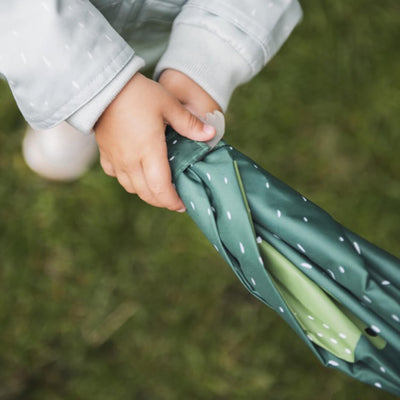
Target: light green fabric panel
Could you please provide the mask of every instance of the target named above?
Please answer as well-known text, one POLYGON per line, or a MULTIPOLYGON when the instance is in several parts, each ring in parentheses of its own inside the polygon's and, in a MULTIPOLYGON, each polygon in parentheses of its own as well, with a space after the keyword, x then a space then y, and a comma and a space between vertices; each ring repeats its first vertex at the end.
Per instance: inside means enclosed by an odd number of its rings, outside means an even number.
POLYGON ((263 240, 259 245, 266 269, 272 276, 276 283, 276 286, 292 311, 299 323, 307 334, 310 340, 329 351, 338 357, 349 362, 354 362, 354 351, 362 332, 336 305, 329 296, 307 277, 270 245, 263 240))

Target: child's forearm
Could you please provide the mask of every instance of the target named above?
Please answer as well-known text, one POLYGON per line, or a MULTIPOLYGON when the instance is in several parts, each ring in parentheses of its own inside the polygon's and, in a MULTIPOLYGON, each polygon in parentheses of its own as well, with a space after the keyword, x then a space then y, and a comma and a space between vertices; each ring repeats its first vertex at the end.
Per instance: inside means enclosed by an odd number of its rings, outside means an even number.
POLYGON ((180 71, 189 77, 203 88, 221 107, 225 112, 231 96, 236 87, 252 79, 268 62, 283 44, 303 15, 298 0, 232 0, 226 1, 188 0, 174 23, 168 47, 158 64, 155 71, 156 80, 165 69, 172 69, 180 71))
MULTIPOLYGON (((111 26, 103 16, 88 0, 78 1, 71 0, 43 1, 12 0, 0 2, 0 73, 9 83, 17 103, 25 119, 36 129, 46 129, 68 118, 89 102, 117 77, 127 64, 131 62, 134 56, 134 51, 111 26)), ((141 67, 143 63, 137 62, 128 79, 141 67)), ((119 90, 127 82, 122 82, 119 90)))

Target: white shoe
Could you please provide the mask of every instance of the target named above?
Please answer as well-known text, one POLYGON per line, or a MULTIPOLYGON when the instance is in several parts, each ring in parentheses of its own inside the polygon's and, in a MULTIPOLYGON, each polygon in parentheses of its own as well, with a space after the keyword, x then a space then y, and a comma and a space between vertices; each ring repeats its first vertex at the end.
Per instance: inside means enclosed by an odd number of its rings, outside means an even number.
POLYGON ((91 166, 96 159, 98 154, 98 149, 94 134, 87 135, 80 132, 65 122, 63 122, 52 129, 41 131, 36 131, 29 127, 26 132, 22 146, 22 150, 24 158, 28 166, 35 172, 41 176, 48 179, 62 181, 68 181, 77 179, 85 173, 91 166))

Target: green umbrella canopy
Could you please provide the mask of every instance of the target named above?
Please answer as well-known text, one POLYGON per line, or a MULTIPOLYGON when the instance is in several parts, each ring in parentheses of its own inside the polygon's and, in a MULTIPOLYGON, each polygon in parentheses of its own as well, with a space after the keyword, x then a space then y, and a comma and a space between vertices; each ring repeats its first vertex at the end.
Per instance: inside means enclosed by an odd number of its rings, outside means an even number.
POLYGON ((338 369, 359 380, 400 396, 400 260, 380 249, 342 226, 320 208, 257 165, 250 159, 222 141, 212 149, 206 144, 187 140, 168 127, 167 138, 169 157, 174 182, 189 214, 250 293, 277 312, 292 327, 324 365, 338 369))

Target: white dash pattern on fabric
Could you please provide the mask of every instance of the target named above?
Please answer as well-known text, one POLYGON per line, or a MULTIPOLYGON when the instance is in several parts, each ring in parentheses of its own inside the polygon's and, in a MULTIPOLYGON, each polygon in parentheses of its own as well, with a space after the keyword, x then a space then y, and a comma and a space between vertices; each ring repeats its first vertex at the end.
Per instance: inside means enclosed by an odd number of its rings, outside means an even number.
POLYGON ((52 63, 50 62, 46 56, 42 55, 42 60, 46 66, 50 69, 52 68, 52 63))
POLYGON ((27 60, 25 55, 22 51, 20 54, 21 59, 24 64, 27 64, 27 60))
POLYGON ((75 81, 74 80, 71 82, 73 87, 78 90, 80 89, 80 85, 75 81))
POLYGON ((398 315, 394 314, 391 315, 391 316, 393 320, 397 321, 395 322, 400 322, 400 317, 398 315))
POLYGON ((302 245, 301 244, 297 244, 297 247, 304 253, 306 253, 306 251, 302 245))
POLYGON ((363 299, 369 303, 372 303, 372 301, 367 295, 363 295, 363 299))
POLYGON ((357 252, 357 253, 361 255, 361 250, 359 244, 357 242, 353 242, 353 245, 357 252))
POLYGON ((328 363, 330 365, 335 366, 339 366, 339 363, 333 360, 329 360, 328 363))
POLYGON ((335 274, 329 269, 327 270, 330 275, 334 281, 335 280, 336 280, 335 274))
POLYGON ((375 325, 371 325, 371 328, 374 332, 379 333, 381 332, 381 329, 375 325))
POLYGON ((41 5, 45 11, 49 13, 50 11, 50 10, 47 4, 43 1, 42 0, 41 5))

